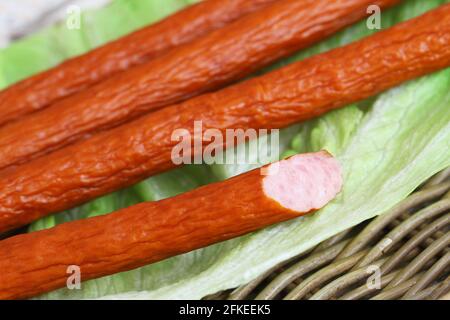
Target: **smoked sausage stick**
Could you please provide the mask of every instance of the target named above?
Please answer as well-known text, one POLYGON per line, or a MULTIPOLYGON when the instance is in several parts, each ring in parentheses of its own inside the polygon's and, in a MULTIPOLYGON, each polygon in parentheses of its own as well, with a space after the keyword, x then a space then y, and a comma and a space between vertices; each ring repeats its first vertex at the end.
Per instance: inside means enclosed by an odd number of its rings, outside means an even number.
MULTIPOLYGON (((240 78, 279 58, 284 57, 321 39, 364 17, 368 6, 373 0, 280 0, 275 3, 189 44, 180 47, 166 55, 114 77, 78 94, 68 98, 42 111, 0 128, 0 169, 8 166, 20 164, 62 147, 79 139, 83 139, 95 132, 109 128, 130 120, 147 112, 221 86, 229 82, 240 78)), ((384 7, 399 2, 396 0, 379 0, 378 3, 384 7)))
POLYGON ((157 23, 150 25, 80 56, 71 59, 51 69, 38 74, 19 82, 0 92, 0 125, 42 109, 58 100, 83 90, 122 71, 143 63, 163 54, 171 49, 194 40, 235 21, 276 1, 277 0, 206 0, 178 12, 157 23))
POLYGON ((325 151, 316 153, 297 155, 266 167, 264 173, 257 169, 222 182, 208 185, 175 197, 155 202, 142 203, 110 214, 63 224, 50 229, 17 236, 0 242, 0 299, 26 298, 65 286, 68 278, 67 269, 73 265, 79 267, 81 280, 88 280, 139 267, 218 242, 239 236, 275 223, 298 217, 323 207, 340 192, 342 185, 342 174, 338 162, 325 151))
MULTIPOLYGON (((225 129, 261 129, 280 128, 321 115, 329 111, 372 96, 406 81, 450 66, 450 4, 440 7, 421 16, 354 43, 287 66, 260 77, 235 85, 214 93, 206 94, 177 105, 159 110, 134 121, 20 166, 0 175, 0 232, 23 225, 49 214, 62 211, 118 189, 129 186, 150 176, 175 167, 178 159, 172 152, 181 140, 171 138, 176 129, 183 129, 192 136, 200 134, 194 132, 194 121, 201 121, 204 130, 211 128, 219 130, 226 136, 225 129)), ((225 140, 213 143, 213 147, 225 147, 232 142, 225 140)), ((207 138, 203 137, 203 144, 211 147, 207 138)))

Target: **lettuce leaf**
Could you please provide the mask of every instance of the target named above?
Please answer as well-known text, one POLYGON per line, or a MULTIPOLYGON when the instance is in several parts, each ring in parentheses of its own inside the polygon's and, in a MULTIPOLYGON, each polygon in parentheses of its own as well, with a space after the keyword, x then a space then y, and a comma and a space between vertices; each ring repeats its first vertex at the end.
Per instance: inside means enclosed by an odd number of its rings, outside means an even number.
POLYGON ((81 12, 81 29, 68 29, 63 21, 52 28, 47 28, 19 41, 4 49, 0 50, 0 89, 40 71, 50 68, 71 57, 81 54, 148 24, 155 22, 197 0, 114 0, 111 4, 101 10, 88 10, 81 12))
MULTIPOLYGON (((43 295, 42 299, 102 298, 107 299, 169 299, 176 298, 197 299, 209 294, 246 283, 280 262, 304 251, 333 235, 387 210, 403 199, 427 178, 450 165, 450 92, 450 69, 410 82, 367 101, 331 112, 320 118, 283 130, 281 136, 283 151, 290 153, 312 151, 325 148, 339 158, 345 173, 344 191, 333 202, 315 214, 271 227, 236 239, 230 240, 131 271, 84 282, 81 290, 62 289, 43 295)), ((5 85, 50 66, 70 56, 129 31, 122 27, 132 18, 132 27, 147 23, 181 7, 183 1, 167 0, 141 0, 134 2, 138 8, 146 7, 152 13, 140 18, 141 10, 122 13, 118 8, 122 5, 133 11, 133 6, 119 0, 116 9, 107 8, 90 14, 104 19, 92 19, 93 35, 79 36, 87 42, 86 47, 65 43, 65 32, 59 26, 22 41, 0 53, 0 62, 9 61, 0 66, 0 79, 5 85), (55 44, 65 54, 55 54, 55 44), (44 57, 43 62, 29 57, 44 57), (59 35, 56 43, 54 33, 59 35)), ((78 208, 43 219, 32 225, 30 231, 51 227, 59 223, 94 215, 104 214, 140 201, 152 201, 172 196, 218 179, 224 179, 253 168, 253 166, 214 165, 210 167, 202 165, 184 167, 149 179, 131 188, 102 197, 78 208)), ((280 62, 262 72, 356 40, 376 31, 366 29, 364 21, 317 45, 280 62)), ((429 0, 431 1, 409 0, 402 5, 382 14, 383 28, 420 14, 447 1, 429 0)))
MULTIPOLYGON (((244 237, 226 242, 212 247, 221 258, 213 264, 208 264, 201 273, 197 274, 184 270, 184 262, 158 273, 149 273, 150 277, 168 277, 164 285, 143 290, 106 296, 105 299, 188 299, 199 298, 221 290, 235 287, 250 281, 280 262, 305 251, 337 233, 388 210, 409 194, 427 178, 450 165, 450 68, 438 73, 411 82, 381 95, 366 114, 354 106, 329 113, 314 125, 309 135, 312 151, 328 147, 338 158, 344 169, 344 187, 342 193, 323 209, 314 214, 268 228, 244 237), (170 281, 170 275, 183 273, 182 281, 170 281)), ((205 263, 211 256, 210 247, 197 252, 205 256, 205 263)))

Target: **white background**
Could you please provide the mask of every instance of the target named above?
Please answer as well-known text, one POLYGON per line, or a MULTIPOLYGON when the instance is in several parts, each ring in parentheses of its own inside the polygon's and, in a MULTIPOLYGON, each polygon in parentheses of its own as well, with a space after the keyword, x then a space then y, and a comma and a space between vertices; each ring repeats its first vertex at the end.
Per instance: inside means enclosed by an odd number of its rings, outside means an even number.
POLYGON ((42 27, 50 25, 65 15, 68 6, 73 5, 77 5, 85 9, 102 6, 112 0, 0 0, 0 48, 6 46, 12 41, 24 35, 37 31, 42 27))

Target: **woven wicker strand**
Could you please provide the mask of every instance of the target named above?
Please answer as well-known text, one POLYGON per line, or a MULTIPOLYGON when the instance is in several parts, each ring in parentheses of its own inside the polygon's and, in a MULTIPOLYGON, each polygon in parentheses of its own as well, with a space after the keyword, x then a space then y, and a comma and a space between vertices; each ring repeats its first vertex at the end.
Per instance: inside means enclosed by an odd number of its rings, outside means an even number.
POLYGON ((205 298, 208 299, 228 299, 232 300, 255 299, 259 300, 278 299, 294 300, 301 299, 340 299, 344 300, 365 299, 379 300, 384 299, 440 299, 449 294, 450 286, 450 167, 435 175, 403 201, 387 212, 369 221, 349 229, 325 241, 297 257, 281 263, 249 283, 233 290, 228 290, 205 298), (374 270, 379 270, 379 279, 378 286, 371 285, 375 275, 374 270))

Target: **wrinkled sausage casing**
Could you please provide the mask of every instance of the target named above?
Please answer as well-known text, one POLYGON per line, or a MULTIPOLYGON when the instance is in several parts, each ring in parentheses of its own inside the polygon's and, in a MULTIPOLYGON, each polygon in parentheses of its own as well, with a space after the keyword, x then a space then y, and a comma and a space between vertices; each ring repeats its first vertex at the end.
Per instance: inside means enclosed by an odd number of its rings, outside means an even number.
POLYGON ((225 181, 209 185, 166 200, 143 203, 106 215, 63 224, 53 228, 14 237, 0 242, 0 267, 2 279, 0 283, 0 299, 25 298, 57 288, 66 286, 69 266, 78 265, 82 281, 128 270, 241 235, 275 223, 300 216, 323 207, 340 192, 342 185, 342 174, 338 162, 326 152, 298 155, 266 167, 265 173, 258 169, 225 181))
POLYGON ((303 120, 311 119, 331 110, 371 96, 406 81, 435 71, 450 65, 450 5, 444 5, 426 14, 354 43, 285 67, 273 72, 214 93, 203 95, 180 104, 160 110, 129 123, 20 166, 16 169, 0 175, 0 232, 29 223, 51 213, 62 211, 118 189, 131 185, 145 178, 174 167, 172 160, 172 150, 179 142, 171 140, 174 129, 185 128, 193 131, 193 121, 202 121, 204 130, 211 128, 219 129, 225 134, 225 129, 248 129, 281 128, 303 120))
MULTIPOLYGON (((142 114, 219 87, 244 76, 279 58, 286 56, 317 41, 358 20, 366 15, 367 5, 374 0, 280 0, 272 5, 268 6, 202 38, 178 48, 167 54, 103 82, 91 88, 57 103, 47 109, 0 128, 0 168, 22 163, 89 136, 94 133, 130 120, 142 114)), ((378 0, 382 6, 392 5, 398 0, 378 0)))
POLYGON ((220 28, 240 18, 245 15, 258 10, 278 0, 206 0, 180 11, 157 23, 139 30, 78 57, 73 58, 56 67, 22 81, 0 92, 0 125, 28 114, 44 108, 60 99, 85 89, 120 72, 159 56, 173 48, 196 39, 212 31, 220 28))

